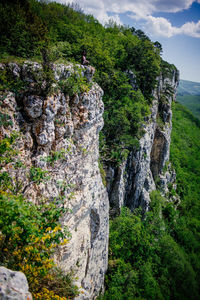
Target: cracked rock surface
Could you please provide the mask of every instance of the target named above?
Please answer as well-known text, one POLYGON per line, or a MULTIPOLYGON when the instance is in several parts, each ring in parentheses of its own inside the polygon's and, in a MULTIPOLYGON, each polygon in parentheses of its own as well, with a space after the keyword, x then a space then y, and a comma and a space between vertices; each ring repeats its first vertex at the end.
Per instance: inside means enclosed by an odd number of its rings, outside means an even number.
POLYGON ((151 191, 156 189, 155 180, 160 181, 160 186, 162 194, 165 195, 169 193, 168 185, 171 184, 175 187, 176 176, 169 163, 169 158, 172 124, 172 112, 171 105, 176 95, 176 90, 179 80, 179 72, 174 70, 165 75, 161 74, 158 79, 158 87, 154 90, 153 97, 154 97, 151 108, 151 114, 143 125, 144 133, 143 137, 139 141, 139 149, 136 151, 130 151, 128 158, 118 167, 114 167, 108 164, 106 167, 107 181, 107 190, 109 195, 109 199, 112 209, 111 214, 117 214, 124 205, 128 207, 132 210, 140 206, 144 212, 148 210, 150 201, 150 195, 151 191), (166 165, 167 170, 165 173, 163 170, 166 165))
POLYGON ((41 198, 51 201, 60 197, 64 198, 64 206, 69 210, 62 218, 63 227, 67 226, 72 236, 68 244, 62 247, 54 258, 64 271, 73 271, 81 291, 79 299, 93 299, 103 287, 104 277, 107 268, 108 252, 108 235, 109 205, 107 193, 102 181, 98 165, 99 153, 99 132, 103 126, 103 120, 102 116, 104 109, 102 100, 103 90, 91 80, 94 73, 94 68, 87 66, 80 66, 81 76, 85 77, 89 85, 89 89, 84 92, 70 96, 60 88, 59 83, 62 79, 64 86, 69 77, 75 72, 72 64, 67 65, 61 64, 52 66, 54 79, 53 88, 50 94, 45 95, 45 90, 47 83, 40 64, 32 62, 26 62, 21 65, 13 63, 6 65, 1 64, 0 69, 9 69, 13 76, 21 80, 25 87, 17 93, 6 91, 2 97, 1 113, 5 114, 9 117, 11 124, 0 129, 1 138, 9 136, 14 132, 20 133, 14 147, 19 151, 16 161, 7 164, 2 171, 7 171, 12 178, 14 186, 17 182, 22 193, 31 201, 37 205, 41 198), (40 168, 47 173, 47 179, 39 183, 35 182, 30 177, 30 167, 40 168), (17 159, 23 166, 15 169, 17 159))
POLYGON ((32 296, 30 292, 29 293, 28 283, 26 277, 22 272, 18 272, 10 270, 4 267, 0 267, 0 299, 3 300, 32 300, 32 296))

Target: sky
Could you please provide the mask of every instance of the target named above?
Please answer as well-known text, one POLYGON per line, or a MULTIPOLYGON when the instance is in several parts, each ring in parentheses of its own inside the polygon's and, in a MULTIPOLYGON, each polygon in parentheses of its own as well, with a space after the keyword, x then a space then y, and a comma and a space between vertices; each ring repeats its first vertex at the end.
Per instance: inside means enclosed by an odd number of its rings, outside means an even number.
POLYGON ((57 2, 64 3, 76 3, 83 9, 86 14, 93 14, 103 25, 112 18, 116 23, 128 25, 142 30, 150 37, 153 42, 158 41, 162 44, 163 50, 162 58, 170 63, 173 63, 179 70, 181 79, 200 82, 200 0, 140 0, 103 0, 57 0, 57 2))

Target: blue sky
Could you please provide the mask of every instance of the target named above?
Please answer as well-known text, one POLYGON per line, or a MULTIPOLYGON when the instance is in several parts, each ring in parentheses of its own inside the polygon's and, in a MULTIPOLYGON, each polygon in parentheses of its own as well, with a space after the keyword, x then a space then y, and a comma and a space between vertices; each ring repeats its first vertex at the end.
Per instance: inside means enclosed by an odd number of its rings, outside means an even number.
POLYGON ((73 0, 68 1, 62 0, 57 0, 57 2, 68 3, 66 2, 77 3, 87 14, 93 14, 101 23, 105 24, 111 18, 120 24, 125 24, 142 30, 154 41, 158 40, 163 45, 163 53, 162 57, 169 62, 175 64, 180 71, 180 75, 181 79, 189 80, 193 81, 200 82, 200 0, 192 1, 194 0, 114 0, 81 0, 77 1, 73 0))

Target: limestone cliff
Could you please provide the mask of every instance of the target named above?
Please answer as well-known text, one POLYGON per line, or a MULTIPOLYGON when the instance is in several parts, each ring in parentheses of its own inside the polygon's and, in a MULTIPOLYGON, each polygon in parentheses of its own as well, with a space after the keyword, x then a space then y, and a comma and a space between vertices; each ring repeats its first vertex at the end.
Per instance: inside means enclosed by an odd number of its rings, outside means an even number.
POLYGON ((0 112, 8 117, 9 122, 0 129, 1 138, 9 136, 14 132, 19 132, 16 145, 19 151, 16 160, 20 161, 19 168, 15 168, 15 162, 9 162, 2 171, 7 171, 11 175, 14 188, 24 194, 28 199, 36 204, 43 199, 50 201, 64 199, 64 206, 69 210, 62 219, 63 229, 66 225, 71 234, 70 242, 61 248, 55 259, 62 268, 68 272, 72 269, 81 292, 78 299, 93 299, 98 295, 103 286, 105 273, 107 268, 109 219, 109 195, 112 212, 116 213, 124 204, 131 209, 141 206, 144 211, 148 210, 150 199, 150 193, 159 184, 163 194, 169 193, 168 184, 175 184, 175 174, 171 169, 169 162, 170 137, 172 125, 171 120, 172 116, 171 103, 174 98, 178 81, 178 72, 174 69, 164 69, 158 80, 158 85, 154 92, 151 110, 151 115, 147 117, 143 126, 144 134, 140 140, 138 149, 130 151, 127 159, 118 167, 106 165, 107 179, 107 191, 102 182, 99 167, 99 132, 103 126, 103 113, 104 109, 102 100, 103 90, 91 80, 95 69, 89 66, 79 66, 58 64, 52 66, 53 74, 45 74, 41 64, 30 62, 21 63, 0 64, 1 71, 9 73, 15 82, 16 91, 7 90, 1 97, 0 112), (45 180, 38 183, 30 174, 31 170, 40 171, 46 171, 45 180), (75 78, 79 79, 86 78, 85 92, 78 87, 75 78), (69 85, 70 77, 75 81, 69 85))
POLYGON ((163 71, 158 79, 158 84, 153 94, 153 100, 151 108, 151 114, 143 125, 144 133, 143 137, 139 141, 139 149, 130 151, 128 158, 118 167, 114 167, 108 164, 106 167, 107 179, 107 188, 109 196, 111 208, 111 214, 115 214, 120 211, 120 208, 124 205, 128 207, 132 210, 140 206, 142 207, 144 211, 148 210, 150 199, 150 192, 156 189, 156 185, 159 185, 163 194, 169 193, 168 186, 170 183, 175 185, 176 174, 171 168, 169 161, 169 157, 172 123, 172 116, 171 103, 175 98, 176 90, 179 80, 179 72, 174 68, 171 69, 163 68, 163 71))
POLYGON ((55 259, 62 268, 68 272, 72 269, 77 280, 77 284, 80 288, 80 299, 91 299, 98 294, 103 285, 104 277, 107 267, 108 245, 108 212, 109 206, 107 193, 102 181, 98 165, 99 151, 99 144, 98 135, 103 125, 102 113, 104 109, 102 99, 103 91, 98 85, 92 82, 93 68, 80 66, 66 65, 54 65, 51 87, 51 93, 45 94, 49 83, 45 77, 41 65, 37 63, 26 62, 21 65, 14 63, 0 65, 1 71, 9 72, 14 81, 19 83, 20 88, 15 92, 6 91, 2 97, 1 113, 7 115, 10 121, 6 126, 1 127, 1 137, 9 136, 14 132, 20 132, 16 145, 19 151, 17 159, 22 166, 15 170, 14 162, 8 163, 3 171, 9 172, 12 177, 12 184, 22 192, 28 199, 36 204, 42 199, 47 199, 48 201, 64 199, 64 206, 69 209, 62 219, 63 228, 66 225, 72 236, 69 243, 61 248, 55 259), (88 84, 86 91, 70 95, 65 89, 66 80, 75 74, 79 78, 86 77, 88 84), (46 171, 46 179, 38 184, 30 174, 30 169, 46 171), (63 91, 59 84, 62 83, 63 91))
POLYGON ((14 272, 4 267, 0 267, 0 299, 3 300, 11 300, 15 299, 20 300, 32 300, 32 296, 30 292, 29 291, 28 284, 27 280, 25 276, 22 272, 14 272))

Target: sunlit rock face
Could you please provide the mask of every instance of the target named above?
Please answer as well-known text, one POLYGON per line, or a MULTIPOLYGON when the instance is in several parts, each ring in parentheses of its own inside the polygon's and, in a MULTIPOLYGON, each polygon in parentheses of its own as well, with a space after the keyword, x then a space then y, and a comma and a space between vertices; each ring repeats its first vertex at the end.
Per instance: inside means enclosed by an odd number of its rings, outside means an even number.
POLYGON ((49 201, 63 199, 67 211, 62 219, 63 229, 66 225, 71 235, 69 243, 61 248, 55 257, 56 262, 67 272, 73 270, 76 283, 80 289, 80 295, 77 299, 93 299, 103 287, 104 277, 107 267, 108 245, 108 233, 109 205, 107 193, 102 181, 98 165, 99 153, 99 132, 103 126, 103 120, 102 116, 104 109, 102 99, 103 91, 97 84, 92 82, 92 77, 94 73, 94 68, 90 67, 67 65, 53 65, 53 79, 50 92, 46 93, 49 82, 43 73, 41 65, 33 62, 27 62, 20 65, 14 63, 0 66, 2 70, 8 69, 16 79, 20 79, 20 83, 24 84, 23 88, 17 92, 5 91, 2 101, 1 112, 7 114, 11 121, 10 125, 1 128, 1 138, 9 136, 14 132, 20 133, 17 139, 16 148, 20 151, 17 158, 24 166, 15 170, 13 162, 5 166, 12 177, 13 183, 17 181, 21 191, 28 199, 36 204, 42 200, 49 201), (75 74, 78 67, 79 71, 77 75, 87 79, 88 86, 85 92, 73 93, 65 88, 66 80, 75 74), (45 179, 38 184, 30 178, 30 171, 32 167, 47 171, 45 179))
POLYGON ((111 208, 111 214, 117 214, 123 205, 127 206, 132 210, 141 206, 144 212, 148 210, 150 201, 150 195, 151 191, 156 189, 156 184, 159 183, 163 196, 169 192, 168 187, 169 183, 175 185, 176 176, 169 162, 169 156, 172 125, 172 112, 171 105, 173 100, 175 100, 176 92, 179 80, 179 73, 175 70, 170 70, 165 74, 161 74, 158 80, 158 85, 153 94, 153 99, 150 116, 145 121, 143 127, 144 131, 144 135, 139 141, 139 149, 136 151, 131 151, 127 159, 118 167, 114 167, 110 165, 106 165, 107 183, 107 188, 109 196, 111 208))
MULTIPOLYGON (((109 164, 105 166, 107 177, 107 190, 103 185, 98 164, 99 154, 99 132, 103 126, 103 114, 104 108, 102 100, 103 90, 91 80, 95 70, 89 66, 75 66, 71 64, 52 65, 51 79, 45 74, 40 63, 26 62, 21 65, 14 63, 6 64, 0 64, 1 71, 10 73, 18 85, 14 91, 6 90, 1 96, 0 112, 8 116, 8 124, 0 128, 0 139, 17 132, 18 136, 15 145, 18 154, 14 161, 8 163, 1 171, 8 171, 12 179, 13 187, 36 205, 41 201, 57 201, 58 205, 64 205, 67 211, 61 221, 64 229, 66 226, 71 235, 68 244, 61 247, 55 256, 56 263, 66 272, 73 271, 74 277, 81 293, 76 299, 94 299, 103 288, 104 277, 107 267, 108 256, 109 214, 109 196, 112 215, 119 213, 122 206, 126 205, 132 210, 141 206, 144 212, 149 209, 150 197, 150 191, 155 190, 158 183, 163 195, 169 192, 168 187, 169 183, 175 185, 176 176, 169 163, 169 156, 172 112, 171 103, 175 97, 175 93, 178 82, 178 74, 175 70, 159 76, 157 88, 154 90, 151 108, 151 113, 144 122, 143 126, 144 134, 139 141, 139 147, 137 151, 130 151, 127 159, 118 167, 109 164), (40 172, 45 171, 44 179, 37 182, 30 175, 30 171, 33 167, 40 172), (87 82, 85 90, 80 89, 76 82, 85 78, 87 82), (17 162, 21 162, 18 168, 14 168, 17 162)), ((135 77, 129 73, 132 86, 134 88, 135 77)))
POLYGON ((26 277, 24 274, 25 273, 13 271, 4 267, 0 267, 0 299, 3 300, 11 300, 15 299, 22 300, 32 300, 32 296, 30 292, 29 291, 28 283, 26 277))

